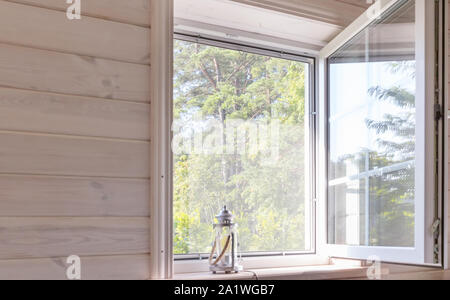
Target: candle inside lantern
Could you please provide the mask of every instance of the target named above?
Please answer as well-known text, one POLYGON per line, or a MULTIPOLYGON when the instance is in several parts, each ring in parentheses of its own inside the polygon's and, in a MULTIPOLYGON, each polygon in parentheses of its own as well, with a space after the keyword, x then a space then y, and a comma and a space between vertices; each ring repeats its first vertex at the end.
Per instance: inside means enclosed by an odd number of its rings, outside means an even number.
POLYGON ((238 253, 237 230, 237 224, 233 222, 233 215, 225 206, 219 215, 216 216, 218 223, 214 224, 215 238, 213 246, 209 260, 210 264, 210 270, 214 273, 221 272, 230 273, 234 272, 237 273, 243 270, 242 266, 238 263, 238 253))

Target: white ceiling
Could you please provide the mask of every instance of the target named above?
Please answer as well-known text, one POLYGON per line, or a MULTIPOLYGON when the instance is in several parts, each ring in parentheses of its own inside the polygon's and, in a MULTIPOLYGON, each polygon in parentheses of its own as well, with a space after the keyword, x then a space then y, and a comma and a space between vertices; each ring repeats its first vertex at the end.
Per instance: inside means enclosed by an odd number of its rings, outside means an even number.
POLYGON ((330 41, 355 19, 364 12, 370 0, 175 0, 175 31, 231 39, 252 44, 253 43, 259 44, 262 40, 266 45, 276 47, 282 44, 284 49, 316 54, 330 41))

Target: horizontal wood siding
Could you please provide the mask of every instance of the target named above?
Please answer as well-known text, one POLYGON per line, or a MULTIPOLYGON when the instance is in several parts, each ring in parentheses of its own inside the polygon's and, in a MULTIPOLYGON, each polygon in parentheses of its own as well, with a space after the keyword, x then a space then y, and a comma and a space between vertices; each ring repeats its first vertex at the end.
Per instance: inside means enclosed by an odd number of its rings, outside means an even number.
POLYGON ((149 142, 141 142, 125 141, 91 138, 93 139, 42 134, 33 134, 0 132, 0 174, 23 174, 91 176, 138 178, 149 178, 149 173, 149 142))
POLYGON ((144 254, 149 252, 149 240, 148 236, 149 218, 35 218, 1 217, 0 222, 0 259, 42 258, 53 257, 67 257, 71 255, 87 256, 98 255, 144 254))
POLYGON ((61 53, 52 51, 2 44, 0 39, 0 86, 31 90, 104 98, 149 103, 149 86, 150 66, 133 64, 79 55, 61 53))
POLYGON ((33 91, 5 88, 0 88, 0 127, 4 130, 40 132, 71 135, 97 137, 105 137, 125 139, 149 140, 149 127, 150 105, 146 103, 137 103, 121 101, 115 101, 99 98, 93 98, 33 91))
POLYGON ((81 279, 148 279, 150 251, 149 167, 150 147, 150 0, 96 0, 82 1, 82 20, 68 20, 66 16, 67 2, 58 0, 40 0, 8 1, 0 0, 0 279, 66 279, 67 257, 73 255, 81 256, 81 279))
MULTIPOLYGON (((81 257, 81 265, 82 279, 87 280, 147 280, 149 272, 149 255, 127 255, 125 256, 103 256, 81 257)), ((66 280, 66 270, 69 265, 66 261, 67 257, 60 257, 56 258, 34 259, 4 260, 0 260, 0 280, 66 280)))
MULTIPOLYGON (((88 17, 84 17, 80 20, 67 20, 65 12, 38 8, 4 1, 0 1, 0 19, 9 26, 0 26, 0 38, 1 42, 49 50, 71 53, 88 56, 126 61, 135 63, 150 64, 150 41, 148 37, 151 29, 88 17)), ((81 1, 84 2, 97 2, 96 1, 81 1)))
MULTIPOLYGON (((146 27, 150 27, 150 0, 90 0, 86 1, 82 1, 81 13, 85 16, 90 16, 102 19, 110 20, 124 23, 133 24, 146 27)), ((47 8, 54 10, 65 12, 69 6, 66 1, 54 0, 7 0, 10 2, 25 4, 38 7, 47 8)))
POLYGON ((0 175, 0 217, 14 216, 23 217, 27 216, 32 217, 36 216, 43 217, 93 217, 97 216, 106 217, 112 216, 121 217, 144 217, 149 216, 149 204, 148 200, 149 190, 149 181, 136 179, 118 179, 79 177, 9 175, 0 175))

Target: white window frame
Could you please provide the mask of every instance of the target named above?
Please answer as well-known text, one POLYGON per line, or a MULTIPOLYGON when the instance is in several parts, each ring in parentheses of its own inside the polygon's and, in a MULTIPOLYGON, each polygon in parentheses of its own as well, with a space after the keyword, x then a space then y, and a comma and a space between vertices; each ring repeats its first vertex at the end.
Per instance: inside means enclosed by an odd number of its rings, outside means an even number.
MULTIPOLYGON (((243 51, 259 55, 272 57, 301 62, 308 64, 310 68, 308 93, 306 101, 306 111, 311 112, 305 114, 305 123, 308 124, 310 129, 305 136, 307 145, 305 154, 306 164, 309 164, 312 171, 307 175, 309 185, 306 200, 305 210, 310 212, 305 220, 306 244, 310 251, 263 252, 243 253, 241 262, 245 269, 255 269, 275 267, 304 266, 314 264, 328 264, 328 258, 320 257, 316 256, 316 223, 315 218, 316 214, 314 200, 316 197, 316 178, 309 178, 313 173, 317 178, 316 164, 311 163, 310 157, 314 161, 317 156, 316 150, 317 138, 317 119, 315 115, 315 111, 317 106, 317 56, 312 55, 293 50, 287 53, 270 45, 265 44, 261 41, 259 44, 244 42, 237 40, 225 39, 220 37, 186 31, 185 27, 180 33, 174 33, 174 39, 216 47, 229 49, 237 51, 243 51), (315 131, 312 135, 310 131, 315 131)), ((201 254, 190 254, 186 255, 174 255, 174 274, 192 272, 192 270, 206 272, 210 269, 207 262, 209 255, 201 254)))
MULTIPOLYGON (((150 271, 152 279, 171 279, 176 274, 181 273, 204 272, 208 270, 208 264, 204 261, 182 261, 174 262, 173 247, 172 176, 171 133, 172 100, 173 86, 172 82, 173 48, 173 0, 151 0, 151 36, 152 40, 151 47, 151 125, 152 140, 151 145, 151 178, 150 189, 151 193, 150 206, 151 210, 150 245, 150 271)), ((326 177, 318 175, 326 171, 326 141, 324 137, 326 125, 324 105, 319 105, 317 112, 319 116, 318 121, 319 142, 317 152, 316 178, 317 188, 317 201, 313 204, 316 211, 316 254, 272 257, 263 257, 245 258, 244 267, 248 269, 302 266, 307 265, 322 265, 329 264, 329 257, 353 257, 366 259, 369 252, 365 249, 327 245, 326 186, 326 177)), ((357 20, 326 47, 322 51, 320 57, 316 57, 316 93, 319 97, 319 103, 323 104, 327 95, 323 93, 325 86, 325 69, 324 58, 331 54, 351 36, 369 24, 372 20, 363 16, 357 20)), ((448 268, 450 256, 448 252, 448 227, 443 228, 444 267, 448 268)), ((389 254, 392 249, 378 248, 381 252, 385 252, 385 261, 402 262, 403 260, 397 252, 389 254)), ((443 197, 447 200, 447 186, 448 172, 443 169, 443 197)), ((395 4, 396 0, 379 0, 383 9, 387 9, 395 4)), ((448 200, 443 203, 443 222, 447 227, 448 207, 448 200)), ((443 59, 444 70, 441 75, 448 83, 448 64, 447 59, 443 59)), ((445 138, 444 151, 442 159, 447 167, 448 157, 448 142, 445 138)), ((429 220, 422 220, 423 226, 416 234, 425 236, 425 224, 429 225, 429 220)), ((448 50, 447 22, 446 18, 445 35, 445 49, 448 50)), ((445 117, 443 136, 448 136, 447 121, 445 117)), ((443 93, 448 101, 448 88, 445 83, 443 93)), ((420 256, 426 256, 425 249, 420 251, 420 256)), ((426 0, 416 0, 424 6, 426 0)), ((449 107, 446 100, 444 106, 446 112, 449 107)), ((445 0, 445 12, 449 9, 445 0)), ((426 191, 422 186, 422 193, 426 195, 426 191)), ((431 71, 427 69, 424 74, 431 71)), ((420 161, 423 166, 425 161, 420 161)))
MULTIPOLYGON (((413 264, 432 264, 434 243, 431 229, 434 222, 434 171, 433 167, 434 153, 434 102, 424 99, 434 99, 434 46, 435 42, 434 27, 434 1, 424 0, 416 0, 416 41, 417 79, 416 106, 417 114, 416 118, 418 125, 416 135, 416 153, 424 153, 424 155, 416 155, 416 196, 415 207, 416 211, 415 230, 415 237, 416 245, 412 248, 376 247, 337 245, 328 244, 327 237, 327 186, 328 182, 326 176, 321 176, 319 180, 319 201, 318 205, 319 217, 319 239, 318 244, 319 254, 334 257, 361 259, 365 260, 375 256, 386 262, 413 264)), ((356 20, 324 48, 320 53, 319 63, 320 101, 319 115, 320 122, 319 135, 321 136, 319 148, 321 152, 319 158, 320 165, 318 173, 327 174, 328 149, 327 140, 328 122, 327 118, 328 88, 327 59, 342 46, 387 11, 402 2, 404 0, 380 0, 370 8, 370 13, 365 13, 356 20)))
POLYGON ((150 76, 151 96, 151 113, 149 125, 151 129, 150 167, 150 234, 149 247, 151 255, 149 265, 150 279, 170 279, 174 277, 173 254, 173 225, 172 190, 172 159, 171 150, 172 134, 171 130, 172 122, 173 65, 173 0, 150 0, 151 22, 151 72, 150 76))
MULTIPOLYGON (((176 274, 180 274, 196 272, 206 272, 210 269, 206 261, 202 260, 175 261, 173 251, 172 167, 172 155, 171 142, 172 136, 171 125, 172 121, 173 71, 174 9, 173 0, 151 0, 151 32, 152 36, 151 51, 151 132, 152 136, 151 145, 151 172, 150 189, 151 193, 150 206, 151 210, 150 247, 150 267, 151 279, 171 279, 176 274)), ((329 258, 319 256, 313 252, 309 254, 244 257, 242 263, 245 269, 271 268, 329 264, 329 258)), ((258 44, 245 42, 250 47, 260 47, 270 50, 275 50, 271 41, 262 41, 258 44)), ((313 73, 317 74, 317 56, 305 53, 299 48, 296 54, 313 58, 315 62, 315 69, 313 73)), ((314 95, 318 92, 317 76, 314 76, 314 95)), ((311 244, 316 245, 315 236, 313 234, 311 244)), ((316 224, 315 213, 311 224, 316 224)), ((313 202, 310 209, 315 210, 315 206, 313 202)), ((237 42, 234 40, 228 40, 224 42, 237 42)), ((291 46, 289 52, 295 52, 291 46)))

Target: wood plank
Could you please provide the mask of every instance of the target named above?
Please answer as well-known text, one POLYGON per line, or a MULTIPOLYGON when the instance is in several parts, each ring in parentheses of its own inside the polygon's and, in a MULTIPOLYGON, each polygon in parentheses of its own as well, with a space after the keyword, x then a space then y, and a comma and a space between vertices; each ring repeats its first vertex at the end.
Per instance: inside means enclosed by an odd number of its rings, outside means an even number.
POLYGON ((436 268, 425 266, 418 266, 400 265, 384 263, 382 265, 383 270, 384 269, 388 269, 390 275, 399 274, 411 273, 422 272, 431 272, 436 271, 436 268))
POLYGON ((343 28, 347 26, 363 13, 367 8, 353 5, 341 1, 329 0, 231 0, 233 1, 255 6, 297 16, 308 19, 330 24, 337 25, 343 28))
POLYGON ((177 2, 175 6, 175 30, 190 30, 189 28, 201 26, 204 30, 223 31, 230 34, 241 36, 245 39, 261 39, 268 42, 282 44, 286 47, 295 46, 306 51, 310 51, 317 52, 321 49, 334 37, 341 31, 340 27, 312 20, 305 19, 301 22, 295 18, 272 12, 270 10, 260 9, 247 5, 243 5, 229 1, 210 1, 185 0, 177 2), (253 17, 248 18, 249 15, 253 17))
MULTIPOLYGON (((128 255, 124 256, 109 256, 81 257, 81 280, 147 280, 149 277, 149 255, 128 255)), ((67 280, 66 274, 67 268, 66 257, 60 258, 29 259, 13 260, 4 260, 0 261, 0 280, 67 280)))
POLYGON ((6 88, 0 88, 0 130, 26 131, 99 137, 104 137, 145 140, 150 140, 149 120, 150 116, 150 104, 136 103, 85 97, 48 93, 6 88))
POLYGON ((150 64, 150 29, 132 25, 114 22, 88 17, 75 21, 68 20, 64 12, 57 11, 8 2, 0 1, 0 18, 3 24, 8 24, 8 26, 0 26, 0 42, 37 48, 116 60, 144 64, 150 64))
POLYGON ((26 134, 11 132, 0 132, 0 174, 9 174, 57 175, 80 176, 139 178, 149 178, 149 142, 122 141, 116 140, 72 137, 38 134, 26 134))
POLYGON ((375 2, 376 1, 366 0, 335 0, 335 1, 344 3, 355 6, 359 7, 365 10, 369 8, 369 6, 375 2))
POLYGON ((20 176, 0 175, 0 217, 128 217, 149 217, 149 180, 110 179, 104 178, 83 178, 36 176, 20 176))
POLYGON ((150 67, 148 66, 82 56, 16 46, 0 44, 0 86, 76 95, 142 102, 149 102, 149 87, 150 67))
POLYGON ((383 280, 444 280, 446 272, 442 270, 434 270, 436 271, 431 271, 415 272, 398 274, 394 274, 383 276, 383 280))
MULTIPOLYGON (((89 0, 87 1, 81 1, 81 14, 85 16, 90 16, 115 21, 143 26, 150 26, 150 0, 89 0)), ((65 12, 69 6, 66 1, 56 0, 8 0, 6 1, 25 4, 57 10, 65 12)))
POLYGON ((149 253, 149 218, 0 218, 0 259, 44 258, 53 257, 67 257, 71 255, 85 256, 102 255, 145 254, 149 253))

